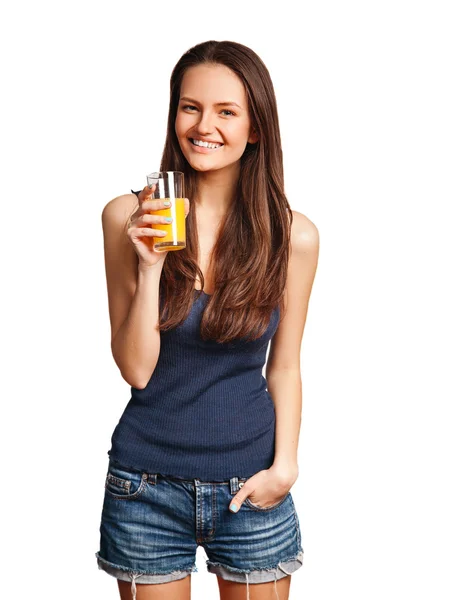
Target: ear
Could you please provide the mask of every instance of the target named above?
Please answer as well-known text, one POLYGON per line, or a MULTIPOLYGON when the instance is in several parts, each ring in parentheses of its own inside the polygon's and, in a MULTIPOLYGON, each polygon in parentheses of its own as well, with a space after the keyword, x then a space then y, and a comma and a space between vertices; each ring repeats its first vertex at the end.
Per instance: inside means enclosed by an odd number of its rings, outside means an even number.
POLYGON ((251 133, 248 139, 248 143, 252 143, 251 144, 258 142, 256 141, 259 141, 259 137, 254 128, 253 130, 252 128, 251 133))

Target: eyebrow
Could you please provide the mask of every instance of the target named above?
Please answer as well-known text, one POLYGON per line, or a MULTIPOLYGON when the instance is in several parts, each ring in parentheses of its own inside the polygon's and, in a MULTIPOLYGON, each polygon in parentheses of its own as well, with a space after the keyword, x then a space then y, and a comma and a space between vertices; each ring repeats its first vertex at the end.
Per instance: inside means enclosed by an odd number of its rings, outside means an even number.
MULTIPOLYGON (((223 102, 215 103, 214 106, 235 106, 241 109, 241 108, 238 104, 234 102, 229 101, 227 102, 223 102)), ((182 101, 186 101, 193 102, 197 104, 202 104, 197 101, 191 98, 187 97, 183 97, 179 100, 182 101)))

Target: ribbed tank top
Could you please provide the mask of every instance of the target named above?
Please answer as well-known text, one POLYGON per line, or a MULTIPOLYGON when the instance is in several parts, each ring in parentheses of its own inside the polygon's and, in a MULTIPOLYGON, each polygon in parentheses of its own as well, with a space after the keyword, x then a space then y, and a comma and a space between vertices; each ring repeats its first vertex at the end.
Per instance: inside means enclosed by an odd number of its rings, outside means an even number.
POLYGON ((203 481, 222 481, 234 476, 247 478, 259 471, 270 467, 274 461, 275 431, 275 413, 272 399, 266 387, 266 380, 262 374, 266 359, 268 345, 279 325, 280 306, 273 310, 269 325, 261 337, 254 341, 241 340, 220 344, 212 340, 202 341, 200 334, 200 324, 205 305, 210 299, 209 295, 196 290, 192 308, 184 322, 169 331, 160 331, 160 354, 151 378, 143 390, 131 387, 131 397, 114 430, 108 454, 111 460, 131 469, 187 479, 197 478, 203 481))
POLYGON ((202 340, 199 333, 202 314, 210 296, 196 289, 192 308, 185 321, 170 331, 160 331, 160 352, 157 364, 145 389, 131 388, 131 397, 113 433, 108 454, 110 459, 128 468, 187 479, 197 478, 203 481, 223 481, 233 476, 248 477, 259 471, 270 467, 274 461, 275 415, 273 401, 266 387, 266 378, 261 374, 266 358, 268 344, 277 329, 280 318, 280 306, 274 309, 267 330, 256 340, 235 340, 229 343, 220 344, 212 340, 202 340))

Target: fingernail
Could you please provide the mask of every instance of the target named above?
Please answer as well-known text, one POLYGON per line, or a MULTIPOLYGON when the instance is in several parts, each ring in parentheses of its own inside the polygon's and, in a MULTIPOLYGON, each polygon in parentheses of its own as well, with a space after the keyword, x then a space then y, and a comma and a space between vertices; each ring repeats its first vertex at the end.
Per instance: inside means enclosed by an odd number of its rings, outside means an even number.
POLYGON ((170 206, 171 202, 169 201, 164 201, 164 205, 166 206, 170 206))
POLYGON ((236 504, 232 504, 230 508, 230 510, 234 512, 235 513, 237 512, 238 508, 236 504))

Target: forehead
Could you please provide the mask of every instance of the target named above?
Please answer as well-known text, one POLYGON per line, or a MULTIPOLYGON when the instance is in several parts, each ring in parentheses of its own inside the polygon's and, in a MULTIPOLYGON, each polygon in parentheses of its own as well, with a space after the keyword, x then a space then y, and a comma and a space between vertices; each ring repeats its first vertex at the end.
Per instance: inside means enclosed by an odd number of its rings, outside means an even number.
POLYGON ((208 104, 212 104, 220 102, 235 102, 244 108, 246 107, 246 92, 244 86, 239 77, 231 70, 223 65, 199 65, 194 67, 190 67, 184 75, 181 86, 180 97, 187 96, 201 103, 208 104))

